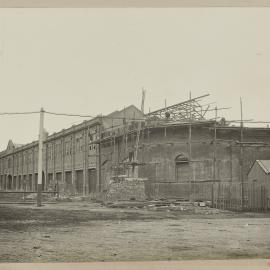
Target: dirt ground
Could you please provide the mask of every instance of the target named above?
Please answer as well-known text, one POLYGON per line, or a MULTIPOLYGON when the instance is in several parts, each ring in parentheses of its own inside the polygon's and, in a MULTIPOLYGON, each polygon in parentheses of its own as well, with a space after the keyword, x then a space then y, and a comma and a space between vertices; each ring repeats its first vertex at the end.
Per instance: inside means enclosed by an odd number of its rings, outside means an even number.
POLYGON ((54 204, 48 204, 38 209, 35 205, 13 204, 0 204, 0 262, 72 262, 105 261, 150 260, 212 259, 261 258, 270 258, 270 213, 235 213, 227 211, 219 211, 205 207, 197 207, 188 211, 174 211, 164 208, 129 208, 125 207, 111 208, 92 202, 63 202, 54 204))

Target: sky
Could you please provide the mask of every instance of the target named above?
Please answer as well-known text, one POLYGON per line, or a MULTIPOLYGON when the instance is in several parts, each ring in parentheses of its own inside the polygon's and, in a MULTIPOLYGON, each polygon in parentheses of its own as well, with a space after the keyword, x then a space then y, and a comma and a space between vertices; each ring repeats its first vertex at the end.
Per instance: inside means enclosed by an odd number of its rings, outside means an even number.
MULTIPOLYGON (((101 114, 105 115, 133 104, 140 108, 142 87, 146 88, 145 111, 154 110, 164 107, 164 99, 167 106, 189 99, 189 91, 193 97, 210 94, 202 103, 216 102, 217 107, 231 107, 227 110, 220 110, 218 115, 230 119, 240 119, 240 96, 243 100, 243 111, 244 119, 252 119, 262 121, 270 121, 270 37, 269 33, 270 17, 270 8, 165 8, 153 9, 149 8, 125 9, 81 9, 0 9, 0 112, 16 112, 39 111, 42 106, 46 111, 94 115, 101 114)), ((0 116, 0 151, 5 149, 10 138, 16 143, 30 143, 38 138, 39 114, 31 115, 0 116)), ((76 117, 53 116, 45 114, 45 128, 50 134, 86 120, 76 117)), ((212 111, 207 117, 215 116, 212 111)))

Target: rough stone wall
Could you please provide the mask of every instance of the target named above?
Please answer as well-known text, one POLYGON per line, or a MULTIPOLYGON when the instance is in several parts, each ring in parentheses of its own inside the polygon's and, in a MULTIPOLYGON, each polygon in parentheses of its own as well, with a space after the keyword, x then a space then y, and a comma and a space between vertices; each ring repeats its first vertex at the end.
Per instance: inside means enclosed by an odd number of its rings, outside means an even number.
POLYGON ((145 184, 143 180, 142 179, 138 179, 128 178, 128 179, 119 180, 119 181, 110 183, 108 191, 106 195, 106 200, 110 201, 125 200, 131 200, 142 201, 146 199, 145 190, 145 184))

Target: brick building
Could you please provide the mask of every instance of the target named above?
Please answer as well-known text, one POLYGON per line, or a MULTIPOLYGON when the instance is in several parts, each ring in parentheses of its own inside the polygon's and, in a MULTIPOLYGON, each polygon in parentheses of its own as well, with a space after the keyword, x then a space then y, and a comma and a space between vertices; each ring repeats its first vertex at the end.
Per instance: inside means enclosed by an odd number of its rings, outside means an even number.
MULTIPOLYGON (((59 189, 60 193, 77 194, 86 194, 101 190, 101 173, 100 169, 102 160, 100 151, 104 144, 100 143, 101 139, 106 141, 106 137, 111 137, 112 132, 117 134, 123 124, 123 117, 126 118, 127 125, 134 125, 133 119, 141 117, 142 113, 133 105, 121 111, 117 111, 105 117, 97 117, 51 135, 45 135, 43 151, 43 161, 42 184, 43 190, 52 190, 59 189)), ((25 145, 19 145, 14 143, 10 140, 6 149, 0 153, 0 186, 1 190, 27 190, 25 191, 37 190, 38 166, 38 140, 25 145)))
MULTIPOLYGON (((43 173, 42 182, 44 190, 53 190, 57 188, 63 194, 86 194, 106 191, 111 179, 121 176, 136 176, 147 179, 145 183, 145 191, 148 197, 174 197, 189 198, 191 191, 195 197, 211 198, 211 184, 220 181, 231 183, 246 181, 248 172, 254 161, 260 159, 270 159, 270 128, 243 128, 243 137, 241 142, 240 127, 230 126, 223 122, 219 122, 195 119, 191 121, 179 121, 168 119, 168 113, 164 119, 146 115, 139 134, 138 130, 138 123, 144 116, 135 106, 131 105, 123 110, 115 112, 104 117, 100 116, 56 133, 46 136, 44 141, 43 158, 43 173), (137 149, 138 158, 134 161, 134 154, 137 149), (140 139, 136 149, 136 140, 138 134, 140 139)), ((0 186, 2 190, 37 190, 38 141, 23 145, 17 145, 10 140, 6 150, 0 153, 0 186)))

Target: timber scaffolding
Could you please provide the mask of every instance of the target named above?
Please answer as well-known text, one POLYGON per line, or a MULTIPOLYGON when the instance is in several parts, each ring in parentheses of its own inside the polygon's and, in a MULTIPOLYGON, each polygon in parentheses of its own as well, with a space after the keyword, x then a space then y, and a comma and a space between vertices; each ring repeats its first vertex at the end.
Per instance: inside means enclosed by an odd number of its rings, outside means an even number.
MULTIPOLYGON (((137 152, 140 144, 140 137, 144 137, 146 129, 148 138, 151 129, 158 128, 164 128, 164 134, 166 137, 166 128, 174 126, 188 126, 189 128, 188 142, 189 148, 189 161, 193 163, 192 156, 192 134, 191 130, 193 125, 204 125, 206 124, 214 126, 216 135, 216 128, 220 123, 217 124, 217 117, 208 119, 206 118, 206 114, 214 110, 216 114, 218 110, 230 109, 228 108, 211 108, 211 105, 215 103, 215 102, 203 104, 200 103, 203 98, 210 96, 207 94, 192 98, 190 93, 188 100, 172 105, 167 107, 165 102, 165 107, 161 109, 144 114, 144 107, 145 89, 142 92, 142 101, 141 112, 143 113, 143 117, 139 118, 134 117, 130 118, 123 117, 123 124, 113 125, 113 117, 111 118, 112 122, 111 126, 102 130, 99 143, 102 144, 110 141, 113 146, 112 159, 112 167, 118 171, 120 167, 132 166, 133 170, 135 166, 147 165, 146 163, 137 159, 137 152), (127 143, 129 135, 131 140, 133 143, 133 147, 135 154, 133 160, 131 161, 120 162, 115 156, 115 146, 116 140, 123 141, 125 145, 125 153, 127 157, 127 143)), ((225 124, 222 118, 221 124, 225 124)), ((192 170, 192 166, 190 166, 190 170, 192 170)), ((110 116, 105 118, 110 119, 110 116)))
MULTIPOLYGON (((193 163, 192 156, 192 126, 199 125, 208 125, 213 126, 214 132, 214 136, 213 141, 216 146, 216 130, 221 126, 226 128, 226 123, 223 117, 220 122, 217 122, 217 111, 228 109, 230 108, 211 108, 210 106, 216 102, 204 104, 200 104, 200 101, 204 98, 209 96, 209 94, 202 95, 191 99, 191 92, 188 100, 167 107, 165 101, 165 107, 161 109, 150 112, 146 114, 141 118, 134 118, 119 117, 121 118, 106 116, 99 116, 99 118, 110 119, 112 120, 112 126, 107 128, 103 128, 100 135, 100 140, 91 142, 94 144, 97 143, 102 144, 110 141, 113 148, 112 157, 115 156, 115 146, 116 140, 120 140, 124 141, 125 147, 125 154, 127 154, 127 143, 129 135, 134 146, 133 148, 136 152, 141 144, 140 142, 141 130, 143 138, 146 129, 148 138, 151 129, 160 128, 164 128, 164 134, 166 137, 166 128, 174 126, 188 126, 189 128, 188 142, 189 148, 189 161, 193 163), (113 119, 123 119, 123 124, 113 125, 113 119), (206 119, 206 114, 215 111, 215 117, 206 119), (137 135, 135 140, 135 135, 137 135)), ((112 159, 113 167, 116 168, 123 164, 135 166, 145 165, 147 163, 137 160, 137 154, 132 162, 115 162, 116 158, 112 159)), ((145 111, 143 107, 145 91, 143 89, 141 112, 145 111)), ((214 153, 216 150, 214 146, 214 148, 214 153)), ((150 144, 148 139, 148 145, 150 144)), ((174 144, 178 144, 176 141, 174 144)), ((197 163, 197 160, 193 161, 197 163)), ((215 156, 214 161, 215 163, 215 156)))
MULTIPOLYGON (((101 131, 99 142, 100 145, 109 140, 113 146, 112 158, 111 163, 113 168, 118 172, 115 177, 119 176, 120 168, 132 165, 133 171, 135 166, 140 166, 148 164, 141 160, 137 160, 137 154, 135 159, 127 161, 119 161, 115 155, 115 144, 117 140, 123 142, 125 146, 125 154, 128 150, 127 143, 129 135, 131 142, 135 146, 132 148, 136 151, 144 144, 150 145, 150 141, 143 143, 140 142, 140 135, 143 139, 145 135, 149 138, 150 130, 157 128, 164 128, 164 136, 166 136, 166 128, 174 126, 188 126, 188 142, 172 142, 175 144, 188 144, 188 154, 190 173, 191 176, 194 170, 192 164, 199 161, 192 158, 192 144, 202 141, 192 141, 192 126, 201 125, 207 125, 207 127, 201 127, 213 130, 213 137, 209 142, 213 147, 213 175, 211 179, 207 179, 205 182, 212 183, 212 206, 217 206, 217 202, 221 196, 222 190, 221 179, 217 179, 216 171, 217 169, 217 143, 222 142, 227 143, 231 146, 239 147, 240 151, 239 164, 239 183, 241 187, 241 209, 244 209, 244 188, 245 182, 243 170, 243 163, 244 159, 243 152, 243 146, 254 147, 261 146, 270 147, 270 143, 255 141, 257 142, 247 141, 244 140, 244 130, 250 128, 244 127, 244 123, 270 123, 265 121, 243 120, 242 101, 240 98, 241 116, 241 120, 226 121, 223 117, 218 117, 218 111, 228 109, 224 108, 211 107, 214 102, 201 105, 200 101, 210 94, 203 95, 198 97, 192 98, 190 93, 189 99, 183 102, 172 105, 167 107, 165 101, 165 107, 161 109, 144 114, 142 118, 128 118, 123 117, 123 124, 116 126, 113 125, 101 131), (233 139, 229 140, 221 139, 217 139, 217 130, 230 129, 239 131, 239 136, 240 140, 233 139), (214 118, 205 118, 209 112, 214 112, 214 118), (217 192, 215 188, 216 183, 218 185, 217 192), (232 123, 240 126, 231 126, 232 123), (137 138, 135 139, 136 134, 137 138)), ((189 178, 189 199, 192 200, 191 196, 192 192, 192 185, 203 181, 196 182, 196 180, 189 178)), ((142 104, 144 104, 144 92, 143 94, 142 104)), ((141 110, 143 113, 143 106, 141 110)), ((170 142, 166 142, 168 145, 170 142)))

